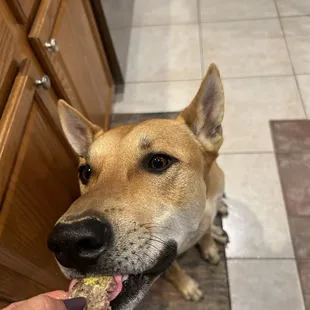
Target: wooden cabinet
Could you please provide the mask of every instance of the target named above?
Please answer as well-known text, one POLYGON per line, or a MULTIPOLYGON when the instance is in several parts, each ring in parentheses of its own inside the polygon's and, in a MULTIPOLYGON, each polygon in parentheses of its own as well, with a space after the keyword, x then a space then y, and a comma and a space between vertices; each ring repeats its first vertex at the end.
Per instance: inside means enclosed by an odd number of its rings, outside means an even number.
POLYGON ((63 0, 42 0, 30 32, 29 37, 33 47, 41 62, 47 74, 51 76, 53 82, 60 95, 64 98, 93 122, 103 127, 107 128, 109 119, 110 109, 109 101, 111 101, 112 91, 112 78, 102 46, 100 43, 99 35, 89 1, 63 0), (47 48, 45 44, 51 42, 53 39, 57 48, 47 48))
POLYGON ((14 5, 21 4, 25 5, 23 19, 19 20, 16 16, 16 7, 0 1, 0 102, 0 308, 13 301, 24 299, 45 291, 67 288, 68 282, 61 273, 51 252, 47 249, 46 242, 49 233, 57 220, 79 195, 77 176, 77 160, 62 133, 57 113, 57 101, 61 98, 65 98, 87 116, 100 125, 107 127, 113 87, 112 79, 92 14, 91 8, 85 0, 41 0, 38 6, 36 1, 15 1, 14 5), (57 54, 45 48, 44 43, 53 37, 57 38, 61 49, 57 54), (52 82, 51 87, 44 88, 35 82, 44 74, 48 74, 52 82), (30 16, 36 11, 32 23, 30 16))
POLYGON ((42 285, 46 289, 55 289, 60 286, 64 287, 67 283, 61 275, 53 257, 46 247, 46 237, 57 220, 65 211, 72 201, 78 197, 78 187, 76 177, 76 161, 62 134, 58 124, 52 119, 56 114, 56 97, 52 90, 37 89, 34 83, 35 79, 31 61, 25 60, 22 64, 14 83, 2 117, 1 145, 3 150, 0 159, 1 181, 2 186, 1 197, 0 235, 1 263, 15 271, 42 285))
POLYGON ((30 28, 34 18, 35 18, 38 7, 40 3, 40 0, 6 0, 8 6, 9 6, 12 13, 15 17, 17 22, 20 24, 25 25, 25 26, 27 30, 30 28))

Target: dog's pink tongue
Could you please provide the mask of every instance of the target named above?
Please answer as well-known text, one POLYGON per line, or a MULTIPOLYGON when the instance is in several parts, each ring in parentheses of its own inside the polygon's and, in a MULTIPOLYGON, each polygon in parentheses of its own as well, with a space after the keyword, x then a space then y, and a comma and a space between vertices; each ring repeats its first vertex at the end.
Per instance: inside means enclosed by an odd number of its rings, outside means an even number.
POLYGON ((69 287, 69 293, 71 293, 73 287, 77 282, 77 280, 75 279, 71 281, 69 287))
POLYGON ((115 275, 114 277, 115 283, 116 281, 116 286, 113 292, 110 293, 110 301, 114 300, 120 293, 122 290, 123 285, 122 282, 122 276, 120 275, 115 275))

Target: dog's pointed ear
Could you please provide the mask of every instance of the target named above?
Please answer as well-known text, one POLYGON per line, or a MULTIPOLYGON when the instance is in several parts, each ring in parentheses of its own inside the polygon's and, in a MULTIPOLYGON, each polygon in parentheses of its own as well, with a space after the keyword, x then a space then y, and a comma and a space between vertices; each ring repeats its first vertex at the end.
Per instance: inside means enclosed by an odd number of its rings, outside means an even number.
POLYGON ((197 93, 191 104, 180 113, 177 119, 187 124, 187 125, 208 150, 214 151, 218 151, 223 141, 222 130, 221 124, 224 116, 224 93, 219 71, 215 64, 211 64, 208 69, 206 76, 205 76, 197 93))
POLYGON ((94 140, 96 135, 101 131, 103 131, 101 128, 93 124, 89 121, 79 112, 68 104, 63 100, 58 100, 58 111, 62 128, 67 139, 69 143, 75 152, 81 157, 86 157, 90 146, 94 140))

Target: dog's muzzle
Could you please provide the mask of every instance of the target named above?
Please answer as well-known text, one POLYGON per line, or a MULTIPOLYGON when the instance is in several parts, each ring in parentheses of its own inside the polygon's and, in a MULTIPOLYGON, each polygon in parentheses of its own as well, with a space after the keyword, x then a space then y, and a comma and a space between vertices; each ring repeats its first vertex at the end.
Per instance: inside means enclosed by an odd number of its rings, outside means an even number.
POLYGON ((101 220, 97 217, 85 217, 83 218, 57 224, 48 239, 48 247, 53 252, 59 264, 69 271, 68 278, 82 278, 92 276, 98 276, 111 275, 117 280, 119 291, 115 298, 111 299, 111 305, 113 310, 127 310, 132 309, 136 306, 146 293, 155 279, 171 265, 177 254, 177 243, 171 240, 163 243, 161 249, 154 255, 154 259, 137 271, 136 266, 140 265, 144 258, 137 257, 135 261, 123 268, 119 269, 115 273, 115 267, 119 262, 109 259, 109 264, 107 261, 109 255, 109 251, 113 251, 113 244, 117 241, 111 224, 106 220, 101 220))

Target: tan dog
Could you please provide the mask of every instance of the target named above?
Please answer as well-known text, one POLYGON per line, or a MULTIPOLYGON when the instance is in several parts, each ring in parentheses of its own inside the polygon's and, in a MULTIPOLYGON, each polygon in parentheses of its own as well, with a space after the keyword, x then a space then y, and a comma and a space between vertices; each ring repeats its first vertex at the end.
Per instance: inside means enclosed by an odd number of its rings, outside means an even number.
MULTIPOLYGON (((200 300, 201 292, 196 282, 183 271, 175 259, 180 254, 198 243, 203 257, 213 263, 218 263, 220 256, 214 238, 224 243, 228 240, 221 228, 212 225, 222 198, 224 187, 224 175, 215 161, 223 141, 221 122, 224 114, 224 96, 220 76, 216 66, 211 64, 196 96, 190 105, 180 113, 176 120, 148 120, 138 124, 118 127, 107 132, 92 124, 79 113, 63 101, 59 101, 59 113, 62 126, 69 143, 80 158, 79 178, 82 195, 59 220, 49 239, 49 246, 54 252, 64 274, 71 279, 97 275, 114 275, 118 285, 111 302, 112 309, 132 309, 139 302, 155 279, 164 271, 166 276, 188 300, 200 300)), ((221 211, 226 212, 225 206, 221 204, 221 211)))

